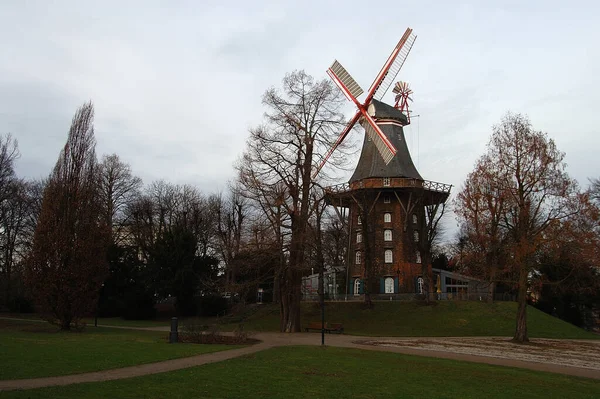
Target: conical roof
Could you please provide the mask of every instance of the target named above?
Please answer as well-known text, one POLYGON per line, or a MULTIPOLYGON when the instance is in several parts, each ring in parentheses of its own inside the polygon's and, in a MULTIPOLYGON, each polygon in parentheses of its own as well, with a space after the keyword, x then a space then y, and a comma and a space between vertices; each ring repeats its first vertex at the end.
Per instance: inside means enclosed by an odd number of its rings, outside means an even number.
POLYGON ((396 149, 398 151, 387 166, 376 147, 366 134, 363 144, 361 155, 357 166, 349 182, 349 183, 367 178, 380 177, 398 177, 411 178, 423 180, 413 163, 407 145, 402 126, 407 123, 406 116, 393 107, 373 99, 368 111, 376 121, 378 125, 396 149))

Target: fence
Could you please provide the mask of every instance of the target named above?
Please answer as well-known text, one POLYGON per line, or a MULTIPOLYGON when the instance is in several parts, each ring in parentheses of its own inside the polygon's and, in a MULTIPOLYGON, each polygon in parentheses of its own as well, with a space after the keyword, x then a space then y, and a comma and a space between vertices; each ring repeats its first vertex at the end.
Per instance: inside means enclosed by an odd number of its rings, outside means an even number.
MULTIPOLYGON (((438 300, 443 301, 506 301, 516 301, 516 295, 509 293, 498 293, 493 295, 486 293, 429 293, 429 300, 434 301, 438 300)), ((401 293, 399 294, 371 294, 372 301, 421 301, 425 300, 425 294, 407 293, 401 293)), ((325 295, 325 301, 332 302, 364 302, 364 295, 346 295, 342 294, 336 295, 325 295)), ((318 302, 320 299, 317 294, 307 294, 303 296, 303 301, 308 302, 318 302)))

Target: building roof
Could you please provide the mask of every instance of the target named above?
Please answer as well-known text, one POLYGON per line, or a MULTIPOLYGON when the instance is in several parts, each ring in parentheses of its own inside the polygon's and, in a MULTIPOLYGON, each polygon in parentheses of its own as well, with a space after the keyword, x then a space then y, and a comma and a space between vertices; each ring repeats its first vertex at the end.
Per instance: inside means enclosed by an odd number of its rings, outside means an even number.
POLYGON ((376 147, 366 134, 364 140, 361 155, 357 166, 354 173, 350 179, 350 183, 367 178, 376 177, 398 177, 411 178, 421 180, 423 179, 415 167, 409 152, 403 130, 401 125, 407 123, 406 116, 393 107, 379 101, 373 100, 372 106, 369 106, 370 113, 374 114, 374 118, 378 121, 378 125, 397 150, 397 152, 388 165, 386 165, 376 147))

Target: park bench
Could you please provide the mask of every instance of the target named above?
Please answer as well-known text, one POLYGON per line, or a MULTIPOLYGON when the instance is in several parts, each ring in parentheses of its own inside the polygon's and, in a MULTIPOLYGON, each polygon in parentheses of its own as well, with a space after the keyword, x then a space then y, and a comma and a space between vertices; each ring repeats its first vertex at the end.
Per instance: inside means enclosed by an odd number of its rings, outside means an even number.
MULTIPOLYGON (((335 333, 342 334, 344 329, 342 324, 340 323, 327 323, 326 321, 324 330, 328 333, 335 333)), ((305 331, 307 332, 310 330, 314 330, 321 331, 322 327, 322 323, 320 321, 318 322, 310 322, 306 328, 305 326, 305 331)))

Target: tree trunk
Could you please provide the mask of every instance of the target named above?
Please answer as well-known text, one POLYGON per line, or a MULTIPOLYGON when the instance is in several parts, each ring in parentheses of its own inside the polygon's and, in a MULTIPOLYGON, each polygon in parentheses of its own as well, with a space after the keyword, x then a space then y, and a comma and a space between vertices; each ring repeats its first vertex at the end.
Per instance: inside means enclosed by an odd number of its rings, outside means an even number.
POLYGON ((425 249, 422 253, 422 258, 421 271, 423 282, 423 286, 422 286, 425 303, 428 305, 430 304, 430 288, 432 285, 430 282, 430 276, 429 269, 430 259, 429 252, 425 249))
POLYGON ((494 301, 494 297, 496 282, 495 284, 496 276, 496 270, 497 268, 494 263, 490 268, 489 280, 488 293, 488 298, 485 300, 488 302, 492 302, 494 301))
POLYGON ((521 266, 519 279, 518 302, 518 307, 516 321, 516 330, 513 339, 514 342, 524 343, 529 341, 528 337, 527 326, 526 310, 527 306, 527 287, 528 275, 526 267, 521 266))
POLYGON ((61 321, 60 319, 60 329, 64 331, 69 331, 71 328, 71 321, 72 321, 70 317, 63 317, 61 321))
POLYGON ((296 277, 297 271, 292 269, 288 269, 284 277, 286 281, 282 282, 280 289, 281 294, 281 301, 280 306, 281 314, 280 331, 288 333, 299 332, 301 331, 300 318, 300 308, 301 286, 302 285, 293 283, 296 277))

